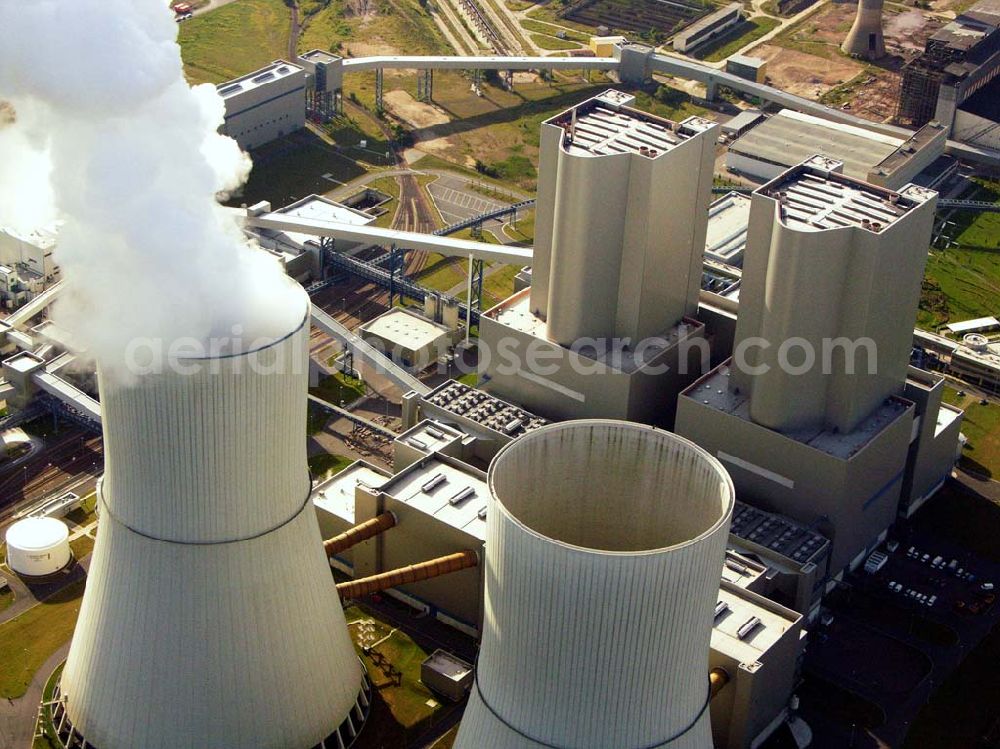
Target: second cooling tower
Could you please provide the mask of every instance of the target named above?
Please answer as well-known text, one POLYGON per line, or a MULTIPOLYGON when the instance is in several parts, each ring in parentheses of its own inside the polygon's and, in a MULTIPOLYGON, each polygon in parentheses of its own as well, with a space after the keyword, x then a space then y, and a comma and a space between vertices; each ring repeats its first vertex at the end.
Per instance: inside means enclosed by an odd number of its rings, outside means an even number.
POLYGON ((509 444, 497 454, 488 472, 491 495, 487 521, 485 614, 476 683, 455 744, 458 749, 532 749, 536 747, 632 749, 670 745, 671 749, 711 749, 708 661, 713 612, 734 500, 733 484, 719 462, 691 442, 665 431, 621 421, 583 420, 543 427, 509 444))
POLYGON ((125 384, 100 373, 107 470, 99 491, 101 522, 80 614, 59 689, 62 711, 57 721, 69 744, 105 749, 302 749, 348 745, 368 712, 364 680, 328 566, 310 496, 311 483, 306 464, 305 435, 309 316, 305 294, 300 325, 282 338, 247 353, 181 360, 172 371, 137 375, 134 382, 125 384))

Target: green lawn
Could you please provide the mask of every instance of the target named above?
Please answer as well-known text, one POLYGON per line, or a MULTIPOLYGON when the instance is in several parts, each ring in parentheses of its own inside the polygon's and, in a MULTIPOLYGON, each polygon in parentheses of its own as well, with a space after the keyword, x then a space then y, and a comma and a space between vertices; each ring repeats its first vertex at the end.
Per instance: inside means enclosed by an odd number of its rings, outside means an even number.
POLYGON ((310 393, 335 405, 348 404, 365 394, 364 382, 339 372, 330 375, 322 377, 317 387, 310 388, 310 393))
POLYGON ((589 43, 590 35, 551 24, 539 21, 528 19, 520 21, 521 26, 528 31, 536 32, 550 36, 556 37, 561 31, 564 34, 566 39, 581 42, 585 44, 589 43))
POLYGON ((420 665, 430 652, 401 631, 396 631, 369 654, 363 653, 363 646, 372 644, 389 634, 393 626, 378 619, 372 612, 360 605, 354 605, 344 610, 347 621, 373 621, 371 634, 364 634, 360 624, 349 627, 358 652, 366 664, 374 689, 373 711, 362 735, 361 744, 367 747, 398 747, 416 745, 416 739, 432 723, 443 719, 445 714, 458 708, 445 703, 420 682, 420 665))
MULTIPOLYGON (((10 606, 15 601, 15 595, 9 588, 0 593, 0 612, 1 612, 10 606)), ((1 576, 7 576, 5 575, 0 575, 1 576)))
MULTIPOLYGON (((1000 213, 987 213, 960 212, 952 215, 957 225, 947 230, 955 245, 942 249, 932 249, 927 263, 924 286, 917 321, 919 327, 934 330, 951 322, 1000 313, 1000 213)), ((966 196, 970 199, 985 200, 1000 203, 1000 181, 980 179, 977 191, 966 196)))
POLYGON ((753 19, 749 19, 735 28, 729 33, 699 48, 693 56, 699 59, 713 62, 722 60, 735 53, 740 49, 762 37, 780 25, 780 20, 768 17, 759 17, 753 19))
POLYGON ((329 453, 322 453, 308 457, 308 464, 310 472, 314 479, 321 480, 328 478, 338 473, 354 462, 353 458, 338 455, 329 453))
POLYGON ((307 18, 305 28, 299 37, 299 51, 304 52, 315 48, 342 53, 342 46, 351 42, 390 45, 399 50, 401 54, 451 54, 455 53, 440 33, 427 9, 421 6, 418 0, 377 0, 374 4, 377 13, 369 19, 362 19, 345 12, 345 0, 334 0, 307 18))
POLYGON ((561 50, 580 49, 580 44, 576 42, 558 38, 544 34, 535 33, 531 33, 530 36, 535 45, 544 50, 561 50))
POLYGON ((76 560, 80 560, 90 554, 95 543, 94 539, 87 535, 83 535, 71 541, 70 546, 76 560))
POLYGON ((290 34, 290 12, 283 0, 237 0, 229 4, 181 23, 178 37, 187 77, 193 83, 219 83, 245 74, 261 67, 275 59, 287 57, 290 34))
POLYGON ((969 440, 963 451, 962 466, 985 476, 1000 477, 1000 405, 990 401, 986 406, 980 405, 980 397, 972 395, 959 396, 957 390, 951 387, 946 387, 943 400, 947 403, 957 406, 965 411, 961 431, 969 440))
POLYGON ((302 129, 252 151, 253 169, 245 186, 230 197, 229 204, 237 206, 243 203, 250 205, 262 200, 270 201, 275 209, 311 194, 323 194, 368 172, 365 167, 354 160, 358 154, 352 150, 343 154, 308 129, 302 129))
POLYGON ((18 698, 24 695, 35 673, 51 655, 70 639, 76 623, 84 588, 84 580, 73 583, 38 605, 0 626, 0 698, 18 698))

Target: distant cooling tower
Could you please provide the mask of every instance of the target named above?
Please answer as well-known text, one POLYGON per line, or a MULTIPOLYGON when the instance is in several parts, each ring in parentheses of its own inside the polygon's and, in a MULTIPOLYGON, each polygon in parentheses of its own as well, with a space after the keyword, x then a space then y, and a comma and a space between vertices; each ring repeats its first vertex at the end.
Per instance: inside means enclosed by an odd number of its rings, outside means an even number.
POLYGON ((733 483, 719 462, 694 444, 670 433, 622 421, 581 420, 543 427, 509 444, 497 454, 488 472, 492 497, 487 519, 485 616, 476 683, 455 744, 458 749, 532 749, 539 746, 566 749, 665 747, 672 749, 711 749, 708 661, 713 612, 734 499, 733 483))
POLYGON ((872 60, 882 58, 885 54, 885 50, 882 27, 883 0, 859 0, 857 14, 851 29, 842 45, 842 51, 850 55, 872 60))
POLYGON ((101 749, 307 748, 348 746, 368 713, 367 683, 353 647, 326 559, 310 495, 304 440, 307 390, 308 304, 304 294, 302 323, 281 339, 246 354, 183 361, 198 372, 141 375, 133 385, 123 385, 99 372, 107 468, 100 490, 101 522, 79 619, 59 688, 65 710, 55 720, 83 746, 101 749))

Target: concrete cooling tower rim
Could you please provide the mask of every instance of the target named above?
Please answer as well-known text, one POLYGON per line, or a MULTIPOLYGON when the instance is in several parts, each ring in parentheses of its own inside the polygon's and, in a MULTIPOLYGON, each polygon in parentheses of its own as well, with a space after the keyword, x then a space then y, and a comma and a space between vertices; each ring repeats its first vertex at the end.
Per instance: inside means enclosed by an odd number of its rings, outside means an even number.
POLYGON ((305 309, 302 320, 295 327, 285 334, 254 347, 240 352, 187 356, 177 356, 178 361, 201 361, 233 359, 253 355, 279 345, 300 331, 302 327, 309 324, 311 317, 311 309, 306 292, 302 290, 301 294, 297 294, 304 302, 305 309))
POLYGON ((504 446, 493 459, 488 470, 487 483, 495 505, 504 516, 527 533, 546 542, 579 552, 589 554, 622 557, 637 557, 659 554, 676 550, 698 543, 714 534, 722 526, 729 522, 735 503, 735 488, 729 474, 720 461, 695 443, 675 433, 647 425, 610 419, 585 419, 550 424, 536 429, 504 446), (605 549, 571 543, 540 532, 522 520, 506 506, 496 485, 497 470, 501 468, 504 457, 523 449, 530 443, 558 431, 579 429, 587 426, 602 426, 625 431, 642 431, 651 433, 660 440, 674 443, 686 451, 701 458, 718 476, 720 493, 724 495, 724 504, 719 510, 718 517, 698 534, 679 542, 651 548, 623 550, 605 549))

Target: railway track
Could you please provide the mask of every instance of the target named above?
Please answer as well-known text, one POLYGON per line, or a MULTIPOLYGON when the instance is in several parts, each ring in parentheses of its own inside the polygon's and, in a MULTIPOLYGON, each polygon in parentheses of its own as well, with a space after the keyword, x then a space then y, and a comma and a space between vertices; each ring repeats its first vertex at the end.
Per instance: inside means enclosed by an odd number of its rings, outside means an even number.
POLYGON ((486 39, 488 43, 497 55, 508 56, 512 54, 512 50, 495 25, 475 0, 459 0, 459 6, 467 11, 473 23, 486 39))
POLYGON ((103 469, 103 439, 76 427, 71 427, 54 440, 46 440, 46 445, 36 456, 0 475, 0 520, 6 519, 16 512, 18 508, 54 494, 71 490, 90 492, 103 469))

